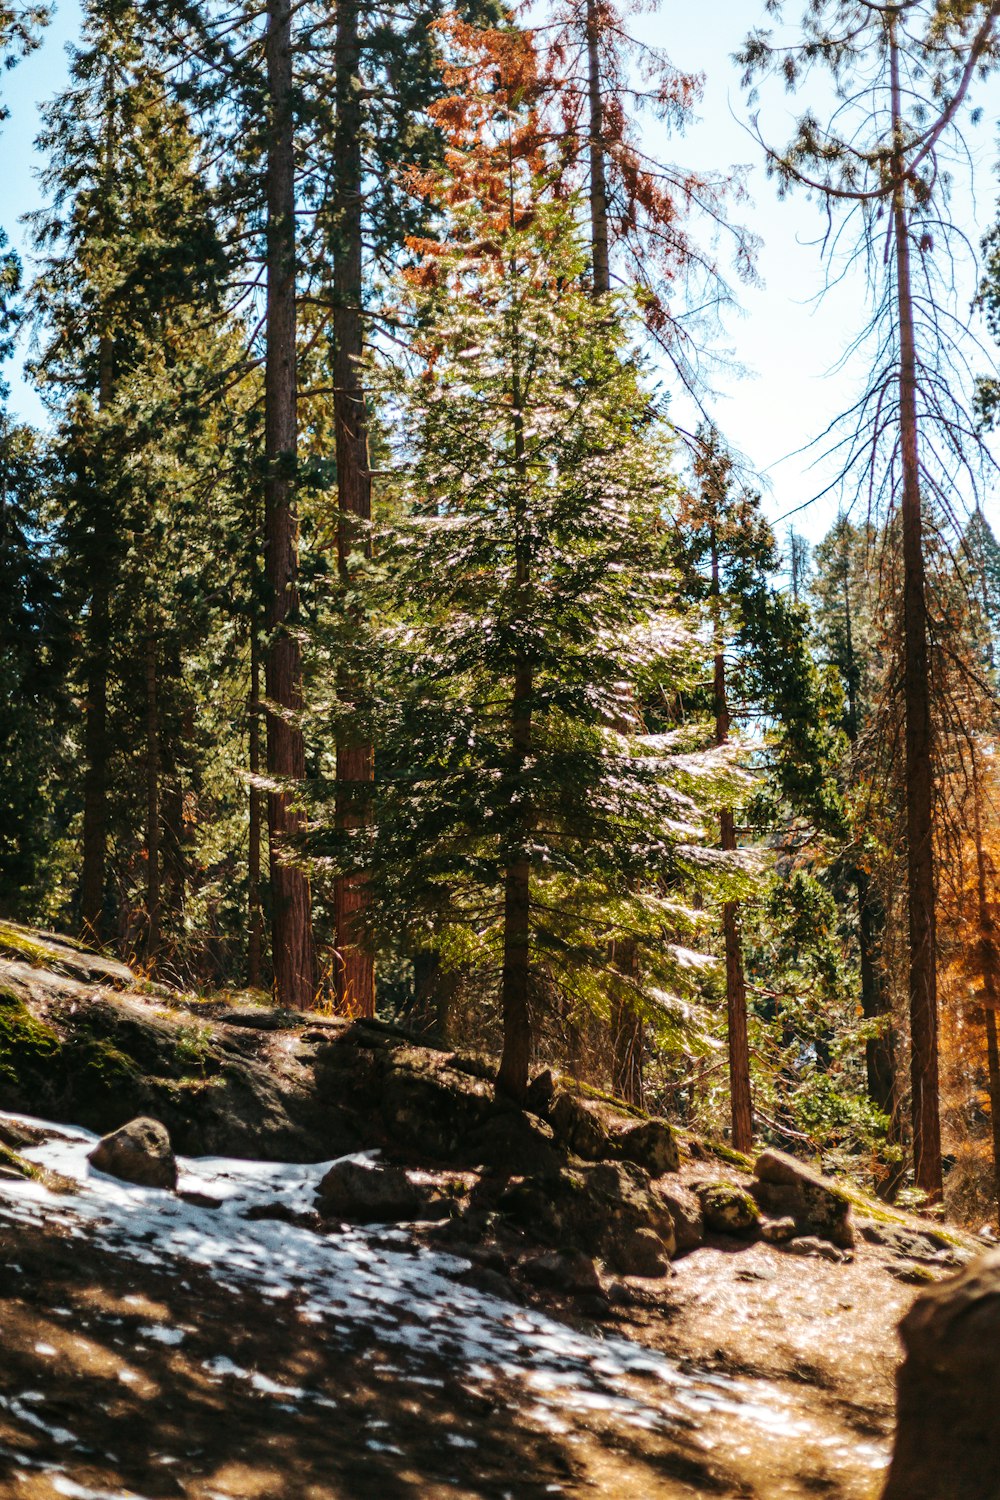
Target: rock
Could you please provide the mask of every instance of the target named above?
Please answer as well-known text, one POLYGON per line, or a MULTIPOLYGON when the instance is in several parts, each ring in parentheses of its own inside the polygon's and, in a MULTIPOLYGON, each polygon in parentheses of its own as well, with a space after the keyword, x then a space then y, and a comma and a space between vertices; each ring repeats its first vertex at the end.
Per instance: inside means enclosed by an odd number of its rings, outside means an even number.
POLYGON ((496 1111, 492 1084, 486 1080, 447 1066, 447 1056, 411 1046, 395 1048, 388 1055, 378 1097, 384 1125, 391 1138, 408 1147, 445 1160, 469 1160, 469 1138, 476 1129, 486 1124, 496 1111))
POLYGON ((669 1209, 673 1221, 677 1254, 683 1254, 699 1247, 704 1242, 705 1224, 700 1201, 695 1193, 678 1183, 658 1182, 657 1192, 669 1209))
POLYGON ((192 1206, 212 1210, 221 1208, 223 1200, 197 1190, 187 1189, 177 1189, 177 1196, 186 1203, 192 1206))
POLYGON ((346 1158, 333 1163, 319 1185, 316 1201, 318 1211, 325 1217, 363 1223, 388 1223, 446 1216, 448 1208, 439 1198, 415 1185, 403 1168, 366 1159, 346 1158))
POLYGON ((599 1101, 588 1100, 563 1092, 556 1095, 548 1113, 557 1141, 574 1154, 590 1161, 615 1160, 627 1161, 641 1167, 655 1177, 678 1170, 679 1150, 673 1130, 667 1122, 656 1118, 637 1120, 599 1101))
POLYGON ((797 1227, 794 1219, 789 1217, 774 1219, 762 1219, 759 1226, 761 1238, 767 1243, 778 1245, 786 1244, 794 1238, 797 1232, 797 1227))
POLYGON ((105 1136, 88 1155, 88 1160, 97 1170, 131 1183, 163 1189, 175 1189, 177 1180, 177 1166, 167 1129, 160 1121, 144 1117, 140 1117, 105 1136))
POLYGON ((542 1121, 513 1108, 499 1108, 469 1134, 462 1155, 469 1161, 502 1173, 519 1175, 557 1172, 562 1160, 554 1149, 552 1129, 542 1121))
POLYGON ((1000 1423, 996 1420, 1000 1402, 1000 1250, 977 1259, 961 1274, 921 1293, 899 1326, 906 1356, 897 1378, 897 1432, 894 1453, 883 1500, 996 1500, 1000 1487, 1000 1423))
POLYGON ((530 1256, 521 1262, 520 1270, 525 1279, 534 1284, 573 1294, 600 1293, 601 1287, 600 1278, 593 1258, 579 1251, 564 1252, 552 1250, 530 1256))
POLYGON ((958 1268, 968 1263, 969 1255, 956 1247, 943 1235, 933 1230, 914 1229, 907 1226, 864 1221, 857 1226, 863 1239, 869 1243, 888 1248, 901 1258, 951 1268, 958 1268))
POLYGON ((535 1077, 529 1084, 525 1099, 525 1108, 532 1113, 544 1119, 548 1118, 549 1111, 555 1094, 555 1086, 552 1071, 547 1069, 535 1077))
POLYGON ((904 1262, 900 1264, 891 1264, 884 1267, 887 1273, 901 1283, 911 1285, 926 1285, 936 1283, 940 1278, 925 1264, 904 1262))
POLYGON ((524 1297, 514 1286, 507 1276, 492 1268, 473 1264, 466 1268, 453 1279, 460 1283, 500 1299, 523 1305, 524 1297))
POLYGON ((514 1225, 564 1251, 576 1250, 601 1260, 616 1274, 655 1277, 666 1275, 676 1247, 673 1221, 668 1204, 645 1173, 631 1164, 603 1162, 565 1167, 552 1176, 525 1178, 510 1184, 498 1198, 499 1211, 514 1225))
POLYGON ((718 1233, 746 1235, 755 1231, 760 1217, 760 1211, 754 1198, 738 1185, 727 1183, 699 1184, 695 1189, 700 1202, 706 1228, 718 1233))
POLYGON ((850 1262, 854 1256, 848 1251, 842 1251, 828 1241, 815 1236, 800 1236, 791 1240, 782 1247, 788 1253, 822 1259, 834 1263, 850 1262))
POLYGON ((678 1171, 679 1165, 679 1148, 673 1130, 666 1121, 654 1118, 639 1123, 627 1125, 613 1132, 611 1139, 619 1157, 642 1167, 654 1177, 678 1171))
POLYGON ((754 1166, 755 1180, 750 1189, 760 1208, 769 1216, 775 1218, 792 1217, 798 1234, 822 1238, 843 1249, 851 1249, 855 1243, 849 1199, 841 1190, 795 1158, 776 1150, 765 1150, 758 1158, 754 1166))
POLYGON ((575 1095, 562 1092, 555 1095, 549 1111, 549 1119, 557 1141, 574 1154, 590 1161, 598 1161, 611 1155, 611 1148, 608 1134, 596 1110, 575 1095))
POLYGON ((222 1018, 226 1024, 246 1029, 267 1031, 298 1030, 302 1028, 304 1019, 302 1012, 266 1007, 255 1007, 244 1010, 236 1009, 227 1010, 222 1018))

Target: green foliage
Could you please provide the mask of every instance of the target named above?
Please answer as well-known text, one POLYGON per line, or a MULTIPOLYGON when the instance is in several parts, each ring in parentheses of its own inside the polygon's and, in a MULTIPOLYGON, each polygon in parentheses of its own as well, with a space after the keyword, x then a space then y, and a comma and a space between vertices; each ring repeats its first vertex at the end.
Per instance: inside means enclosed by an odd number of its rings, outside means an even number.
POLYGON ((672 586, 663 516, 676 487, 670 445, 630 341, 629 310, 622 300, 595 304, 584 288, 586 254, 574 227, 574 203, 549 202, 535 184, 530 217, 479 253, 483 225, 474 206, 465 203, 428 279, 417 273, 408 282, 405 310, 419 328, 417 368, 382 372, 377 386, 398 434, 395 475, 381 501, 394 521, 378 538, 377 618, 350 675, 357 684, 366 657, 371 733, 379 747, 376 820, 355 832, 347 851, 324 841, 332 866, 368 869, 373 933, 403 949, 433 945, 450 963, 496 973, 504 927, 504 884, 512 862, 526 860, 532 885, 530 953, 538 996, 558 994, 584 1010, 606 1007, 612 945, 628 938, 641 957, 636 999, 671 1028, 676 994, 692 993, 708 959, 691 948, 703 921, 690 895, 724 877, 725 861, 705 847, 705 811, 729 789, 724 758, 697 753, 705 729, 645 734, 632 686, 641 675, 676 691, 689 672, 691 647, 681 622, 664 607, 672 586), (530 746, 519 757, 512 728, 517 715, 530 719, 530 746))

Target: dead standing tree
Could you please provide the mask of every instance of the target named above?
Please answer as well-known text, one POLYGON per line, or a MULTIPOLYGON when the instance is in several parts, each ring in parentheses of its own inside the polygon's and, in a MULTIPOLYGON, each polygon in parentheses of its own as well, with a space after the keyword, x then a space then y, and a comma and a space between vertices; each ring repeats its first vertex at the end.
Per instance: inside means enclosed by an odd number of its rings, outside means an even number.
MULTIPOLYGON (((911 1110, 915 1182, 931 1197, 940 1197, 942 1186, 938 1069, 934 819, 935 777, 924 529, 929 510, 950 518, 956 479, 973 473, 981 445, 956 389, 969 384, 963 351, 966 329, 955 313, 953 230, 947 211, 946 151, 960 134, 962 109, 974 79, 993 59, 1000 3, 955 5, 948 0, 901 0, 880 5, 869 0, 809 0, 798 41, 780 46, 769 31, 751 34, 741 56, 748 86, 765 74, 779 74, 792 92, 806 85, 818 67, 828 70, 834 95, 826 125, 807 110, 790 145, 782 151, 764 147, 782 190, 801 185, 821 196, 829 219, 823 248, 835 259, 853 230, 867 257, 871 312, 851 351, 870 356, 870 375, 860 399, 842 418, 848 430, 831 448, 839 457, 838 484, 853 484, 870 509, 898 515, 902 560, 902 693, 905 730, 905 829, 909 938, 908 988, 911 1041, 911 1110)), ((769 11, 780 20, 783 0, 771 0, 769 11)))

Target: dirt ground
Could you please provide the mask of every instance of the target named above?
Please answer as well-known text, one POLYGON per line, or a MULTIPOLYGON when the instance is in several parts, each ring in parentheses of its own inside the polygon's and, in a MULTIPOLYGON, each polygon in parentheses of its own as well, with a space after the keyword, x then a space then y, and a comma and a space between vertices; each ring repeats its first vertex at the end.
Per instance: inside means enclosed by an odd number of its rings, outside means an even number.
POLYGON ((568 1300, 548 1307, 597 1338, 622 1336, 669 1355, 692 1384, 650 1402, 655 1375, 616 1378, 616 1410, 554 1394, 540 1402, 537 1386, 501 1369, 488 1381, 456 1361, 409 1354, 383 1344, 375 1328, 357 1325, 333 1338, 291 1302, 220 1289, 212 1275, 189 1267, 171 1276, 54 1229, 0 1221, 0 1494, 29 1500, 185 1497, 189 1500, 393 1500, 397 1497, 686 1496, 787 1497, 817 1494, 867 1500, 877 1495, 891 1427, 897 1322, 916 1292, 890 1275, 891 1256, 862 1244, 849 1265, 799 1258, 764 1244, 715 1243, 682 1259, 668 1283, 630 1283, 634 1305, 618 1307, 599 1327, 577 1317, 568 1300), (621 1398, 634 1395, 636 1419, 622 1422, 621 1398))

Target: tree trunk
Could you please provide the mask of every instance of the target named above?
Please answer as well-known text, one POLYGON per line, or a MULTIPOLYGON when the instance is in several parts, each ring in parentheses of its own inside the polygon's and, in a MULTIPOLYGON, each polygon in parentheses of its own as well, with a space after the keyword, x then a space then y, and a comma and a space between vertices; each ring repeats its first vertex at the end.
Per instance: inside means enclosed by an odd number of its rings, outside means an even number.
MULTIPOLYGON (((885 922, 881 903, 865 870, 855 866, 852 875, 857 894, 861 997, 862 1014, 867 1021, 887 1022, 890 1014, 879 963, 880 939, 885 922)), ((888 1030, 882 1030, 877 1037, 869 1037, 866 1043, 867 1092, 872 1102, 882 1112, 892 1118, 895 1105, 895 1071, 892 1038, 888 1030)))
POLYGON ((603 101, 600 73, 600 33, 596 0, 587 0, 586 28, 588 63, 589 135, 589 198, 591 230, 593 289, 596 297, 610 291, 608 212, 605 153, 603 134, 603 101))
POLYGON ((281 783, 281 790, 267 793, 272 901, 272 954, 278 1003, 295 1008, 309 1008, 315 1001, 315 971, 309 881, 304 873, 287 862, 293 842, 304 826, 291 789, 305 778, 302 730, 287 717, 302 709, 302 677, 299 645, 292 631, 297 613, 297 520, 294 497, 297 455, 297 392, 294 135, 291 0, 268 0, 266 54, 270 112, 267 148, 267 285, 265 388, 265 535, 268 643, 265 666, 268 776, 281 783))
MULTIPOLYGON (((101 942, 107 859, 108 788, 108 682, 110 638, 110 591, 108 543, 111 530, 110 517, 104 514, 103 537, 96 526, 90 559, 92 582, 88 622, 88 668, 84 739, 85 761, 81 888, 81 925, 84 938, 97 944, 101 942)), ((98 389, 99 408, 105 411, 111 399, 113 382, 113 348, 109 337, 102 335, 99 348, 98 389)), ((109 135, 105 139, 105 177, 109 175, 112 148, 109 135)))
MULTIPOLYGON (((333 259, 334 305, 334 413, 339 515, 338 562, 342 587, 350 587, 350 555, 359 546, 368 547, 365 528, 371 517, 371 491, 365 397, 361 368, 364 334, 363 301, 363 170, 361 140, 363 124, 360 85, 359 8, 356 0, 345 0, 338 8, 336 56, 337 125, 334 142, 335 204, 333 259)), ((338 1010, 369 1017, 375 1013, 374 963, 365 946, 364 921, 367 904, 367 886, 362 874, 348 873, 337 878, 335 892, 337 968, 335 978, 338 1010)), ((370 790, 374 775, 373 747, 363 739, 354 736, 342 730, 337 747, 337 825, 346 832, 363 827, 370 815, 370 790)), ((339 686, 344 701, 353 701, 350 674, 343 674, 339 686)))
MULTIPOLYGON (((530 975, 530 861, 526 846, 530 830, 527 813, 522 811, 520 818, 522 826, 514 835, 516 846, 509 858, 505 875, 502 989, 503 1050, 497 1081, 497 1090, 518 1101, 523 1100, 527 1091, 531 1052, 530 975)), ((516 675, 511 714, 512 736, 512 790, 518 787, 531 746, 531 701, 534 680, 529 666, 522 664, 516 675)))
MULTIPOLYGON (((723 931, 726 969, 727 1020, 731 1103, 731 1138, 734 1150, 749 1154, 753 1144, 753 1122, 748 1029, 748 1014, 738 917, 738 904, 730 901, 723 904, 723 931)), ((730 722, 722 632, 719 560, 714 522, 711 537, 711 596, 713 600, 715 741, 719 747, 729 740, 730 722)), ((737 845, 733 811, 727 808, 720 816, 720 846, 725 851, 736 851, 737 845)))
POLYGON ((432 1034, 442 1041, 446 1041, 452 1000, 456 986, 455 972, 443 969, 439 953, 434 950, 420 950, 413 955, 414 1002, 411 1017, 412 1029, 423 1035, 432 1034))
POLYGON ((903 596, 907 879, 909 918, 909 1000, 911 1035, 911 1100, 915 1183, 932 1201, 940 1198, 943 1187, 940 1134, 934 853, 933 848, 933 778, 930 698, 917 406, 917 371, 911 286, 909 230, 905 198, 899 59, 895 13, 890 13, 890 55, 894 152, 893 226, 895 243, 900 354, 900 444, 903 474, 902 521, 904 582, 903 596))
POLYGON ((160 868, 160 736, 157 673, 157 648, 154 613, 151 608, 147 614, 144 650, 146 729, 146 849, 147 853, 146 908, 147 930, 146 955, 148 960, 155 960, 160 944, 160 913, 161 891, 160 868))
POLYGON ((87 625, 88 637, 88 664, 84 735, 85 762, 81 891, 81 926, 84 939, 99 944, 101 940, 105 889, 107 852, 108 747, 108 659, 109 603, 107 579, 103 564, 98 559, 97 570, 100 575, 93 588, 87 625))
POLYGON ((628 982, 637 978, 638 958, 635 940, 625 939, 613 944, 611 955, 612 963, 622 977, 616 984, 617 993, 613 993, 611 1003, 611 1032, 612 1092, 629 1104, 642 1108, 644 1095, 643 1052, 645 1027, 628 994, 628 982))
POLYGON ((258 783, 261 771, 260 698, 260 643, 255 613, 251 620, 250 643, 250 691, 248 707, 248 757, 250 778, 248 816, 248 935, 247 984, 252 989, 260 989, 262 984, 263 918, 260 887, 262 818, 261 813, 261 792, 258 783))
POLYGON ((973 764, 973 823, 976 852, 977 882, 977 909, 987 1044, 994 1180, 997 1198, 998 1220, 1000 1225, 1000 1056, 997 1033, 997 1012, 1000 1008, 1000 945, 989 898, 989 876, 996 873, 988 871, 982 826, 981 785, 978 766, 973 764))

